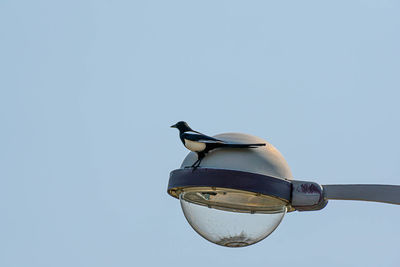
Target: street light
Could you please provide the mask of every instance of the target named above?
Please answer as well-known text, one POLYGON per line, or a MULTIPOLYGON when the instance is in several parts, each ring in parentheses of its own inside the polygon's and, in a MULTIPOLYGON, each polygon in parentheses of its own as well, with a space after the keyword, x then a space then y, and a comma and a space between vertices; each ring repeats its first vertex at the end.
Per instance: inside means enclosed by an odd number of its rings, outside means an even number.
POLYGON ((293 180, 289 166, 279 151, 265 140, 251 135, 234 133, 216 135, 218 139, 239 143, 255 143, 266 142, 266 147, 246 149, 237 149, 225 148, 212 151, 203 160, 200 167, 195 170, 189 167, 197 160, 196 154, 192 152, 187 155, 180 168, 171 172, 168 187, 168 193, 172 196, 179 199, 186 219, 195 231, 206 239, 216 244, 229 247, 241 247, 250 245, 260 241, 273 232, 280 223, 286 212, 319 210, 325 207, 330 199, 374 201, 400 205, 400 186, 390 185, 320 185, 316 182, 293 180))

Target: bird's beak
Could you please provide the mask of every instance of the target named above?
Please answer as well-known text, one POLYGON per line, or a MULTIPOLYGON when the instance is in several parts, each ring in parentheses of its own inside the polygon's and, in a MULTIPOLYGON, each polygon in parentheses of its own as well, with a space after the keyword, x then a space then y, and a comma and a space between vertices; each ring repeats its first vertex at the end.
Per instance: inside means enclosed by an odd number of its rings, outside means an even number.
POLYGON ((173 128, 176 128, 176 124, 175 124, 169 127, 173 128))

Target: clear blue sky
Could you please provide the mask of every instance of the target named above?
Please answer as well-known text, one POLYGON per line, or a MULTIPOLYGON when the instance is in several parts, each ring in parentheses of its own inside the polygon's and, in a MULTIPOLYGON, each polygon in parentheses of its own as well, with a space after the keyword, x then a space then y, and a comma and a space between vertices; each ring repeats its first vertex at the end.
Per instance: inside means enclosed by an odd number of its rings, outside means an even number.
POLYGON ((169 172, 178 167, 187 152, 178 139, 177 132, 168 126, 179 120, 186 120, 196 129, 209 134, 228 132, 245 132, 265 138, 283 153, 296 179, 313 180, 322 183, 377 183, 400 184, 400 5, 398 1, 131 1, 14 1, 2 0, 0 7, 0 266, 76 267, 81 266, 256 266, 399 266, 400 207, 387 204, 331 201, 323 211, 288 214, 273 235, 256 245, 240 249, 223 248, 206 241, 196 234, 185 221, 178 202, 166 194, 169 172))

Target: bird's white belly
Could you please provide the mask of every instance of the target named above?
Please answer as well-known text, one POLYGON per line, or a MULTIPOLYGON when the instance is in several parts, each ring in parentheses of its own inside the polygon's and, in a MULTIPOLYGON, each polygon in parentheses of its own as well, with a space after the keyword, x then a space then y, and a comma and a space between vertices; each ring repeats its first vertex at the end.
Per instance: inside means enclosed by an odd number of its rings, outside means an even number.
POLYGON ((194 152, 199 152, 203 151, 206 147, 206 144, 204 143, 193 141, 189 141, 191 140, 184 139, 185 143, 185 147, 194 152))

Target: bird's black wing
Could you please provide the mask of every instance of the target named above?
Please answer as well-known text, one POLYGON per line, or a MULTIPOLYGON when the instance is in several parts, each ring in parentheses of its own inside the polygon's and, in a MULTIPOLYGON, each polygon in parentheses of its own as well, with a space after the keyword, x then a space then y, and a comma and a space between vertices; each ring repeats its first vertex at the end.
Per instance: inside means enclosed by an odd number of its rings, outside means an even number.
POLYGON ((189 131, 191 132, 186 132, 181 135, 181 138, 188 140, 193 141, 204 143, 224 143, 223 141, 206 135, 193 131, 189 131))

